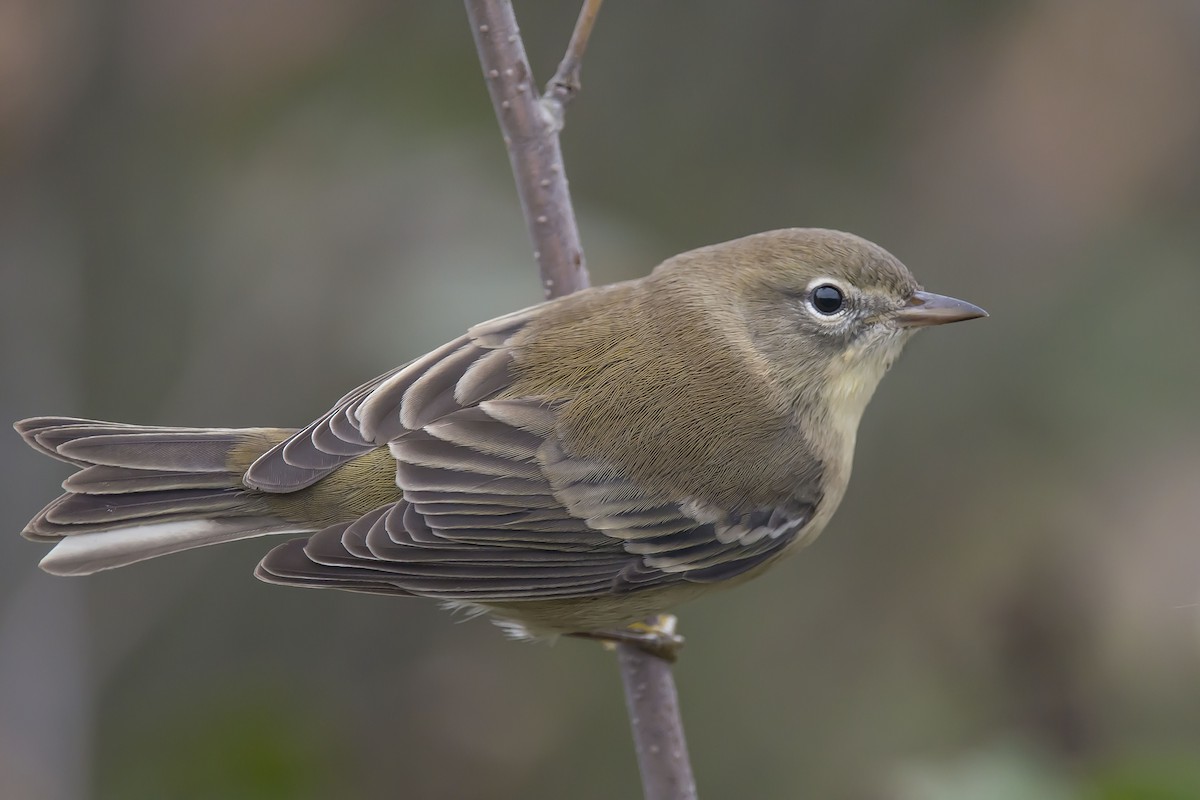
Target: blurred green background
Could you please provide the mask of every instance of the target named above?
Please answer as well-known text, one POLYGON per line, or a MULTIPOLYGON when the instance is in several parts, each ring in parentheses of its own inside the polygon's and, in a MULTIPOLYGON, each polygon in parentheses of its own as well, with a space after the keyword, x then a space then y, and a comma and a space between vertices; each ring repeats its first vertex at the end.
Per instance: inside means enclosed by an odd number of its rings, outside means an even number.
MULTIPOLYGON (((929 288, 980 303, 992 319, 921 335, 880 389, 861 430, 855 476, 840 514, 817 545, 754 583, 683 609, 688 646, 676 673, 702 796, 868 800, 1193 800, 1200 796, 1200 9, 1195 0, 956 0, 650 3, 609 0, 601 15, 563 141, 594 282, 634 278, 677 251, 779 226, 810 225, 854 230, 896 252, 929 288)), ((51 413, 179 425, 303 425, 350 387, 453 336, 475 321, 538 301, 540 292, 508 167, 460 3, 371 0, 0 0, 0 421, 51 413)), ((6 434, 0 447, 0 797, 18 800, 204 798, 635 798, 639 784, 614 659, 591 644, 513 645, 485 621, 457 624, 432 603, 267 587, 249 574, 269 542, 249 540, 72 581, 37 571, 43 549, 16 536, 67 472, 6 434)), ((576 3, 518 3, 534 73, 548 79, 570 34, 576 3)))

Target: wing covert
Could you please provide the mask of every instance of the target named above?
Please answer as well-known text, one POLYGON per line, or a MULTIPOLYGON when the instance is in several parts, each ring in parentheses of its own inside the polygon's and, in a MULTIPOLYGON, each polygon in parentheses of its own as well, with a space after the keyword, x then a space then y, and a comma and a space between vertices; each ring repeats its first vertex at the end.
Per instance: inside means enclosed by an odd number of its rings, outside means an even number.
POLYGON ((472 406, 504 390, 511 382, 509 341, 535 316, 536 306, 482 324, 420 358, 382 374, 344 395, 330 410, 257 459, 242 478, 252 488, 270 492, 290 492, 306 488, 354 458, 458 410, 472 406))

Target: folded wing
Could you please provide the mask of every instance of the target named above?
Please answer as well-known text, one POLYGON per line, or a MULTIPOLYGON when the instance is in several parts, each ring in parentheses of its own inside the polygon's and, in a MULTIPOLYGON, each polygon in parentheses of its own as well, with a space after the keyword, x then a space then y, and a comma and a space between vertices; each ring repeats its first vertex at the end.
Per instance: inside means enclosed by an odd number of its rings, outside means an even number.
POLYGON ((781 553, 812 517, 811 506, 726 514, 641 489, 607 465, 567 455, 553 432, 556 409, 533 398, 486 401, 445 415, 391 442, 403 499, 352 522, 328 528, 308 539, 295 540, 272 550, 259 566, 258 577, 275 583, 426 596, 479 603, 593 597, 657 588, 684 582, 712 582, 730 579, 760 566, 781 553))

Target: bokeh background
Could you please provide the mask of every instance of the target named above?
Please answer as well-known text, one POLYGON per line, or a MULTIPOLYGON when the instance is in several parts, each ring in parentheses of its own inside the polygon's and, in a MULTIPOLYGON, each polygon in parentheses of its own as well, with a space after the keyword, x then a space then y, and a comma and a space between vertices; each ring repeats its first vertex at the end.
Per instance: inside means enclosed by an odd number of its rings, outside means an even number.
MULTIPOLYGON (((861 430, 855 477, 840 514, 817 545, 754 583, 683 609, 688 646, 677 672, 692 755, 703 796, 854 800, 1194 800, 1200 793, 1200 5, 1191 0, 956 0, 650 3, 610 0, 600 17, 563 142, 594 282, 632 278, 680 250, 770 228, 809 224, 857 231, 896 252, 929 288, 979 302, 993 318, 921 335, 880 389, 861 430)), ((370 0, 1 0, 0 5, 0 420, 50 413, 180 425, 302 425, 352 386, 457 334, 472 322, 537 301, 540 293, 508 166, 459 3, 370 0)), ((590 644, 514 645, 483 620, 458 625, 432 603, 266 587, 249 574, 268 542, 253 540, 72 581, 37 571, 43 549, 16 536, 67 471, 0 435, 0 796, 17 800, 204 798, 618 798, 640 791, 613 657, 590 644)), ((577 8, 574 3, 518 3, 533 70, 545 81, 563 51, 577 8)))

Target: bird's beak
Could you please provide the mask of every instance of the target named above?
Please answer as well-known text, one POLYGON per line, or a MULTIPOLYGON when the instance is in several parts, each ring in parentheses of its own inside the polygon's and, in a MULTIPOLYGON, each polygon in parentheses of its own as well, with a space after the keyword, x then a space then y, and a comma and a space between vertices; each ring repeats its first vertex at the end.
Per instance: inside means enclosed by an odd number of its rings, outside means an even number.
POLYGON ((895 316, 901 327, 920 327, 944 324, 988 316, 987 312, 981 308, 970 303, 950 297, 917 290, 905 306, 896 312, 895 316))

